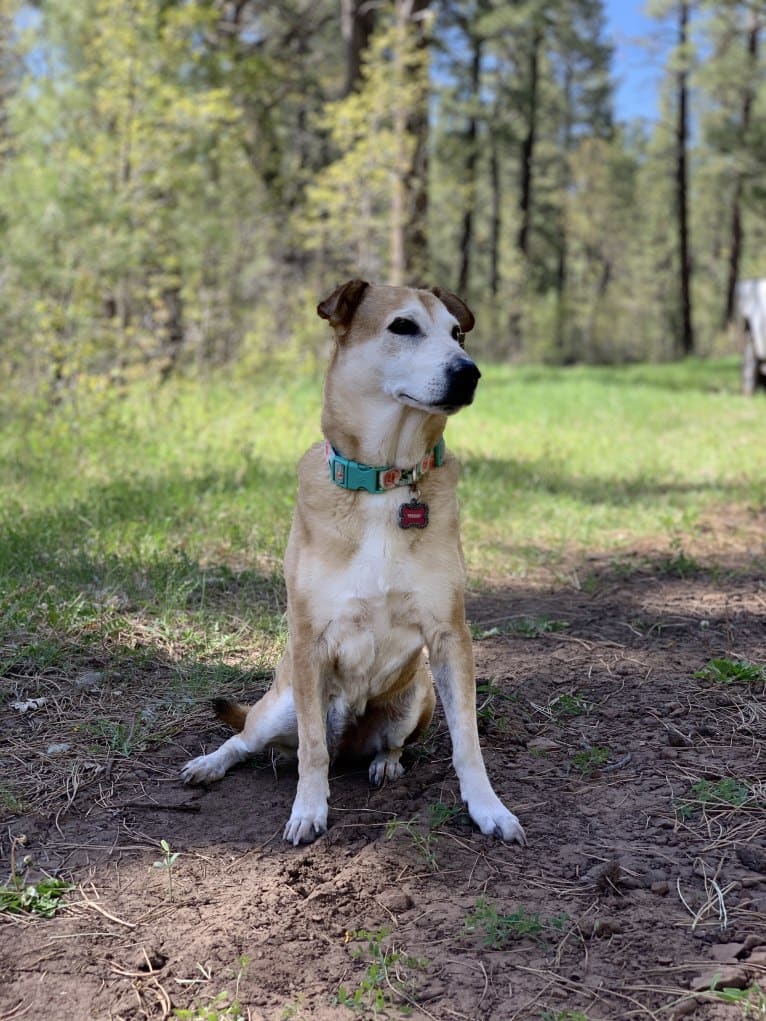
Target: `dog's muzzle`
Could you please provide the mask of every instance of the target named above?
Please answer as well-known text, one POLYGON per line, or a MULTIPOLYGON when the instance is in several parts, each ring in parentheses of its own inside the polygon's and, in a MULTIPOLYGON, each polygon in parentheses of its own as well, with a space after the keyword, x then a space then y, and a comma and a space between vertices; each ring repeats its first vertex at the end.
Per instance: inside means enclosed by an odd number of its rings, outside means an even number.
POLYGON ((470 405, 473 400, 477 384, 481 374, 475 363, 469 358, 465 356, 459 356, 448 363, 446 370, 446 387, 440 403, 449 406, 459 407, 470 405))

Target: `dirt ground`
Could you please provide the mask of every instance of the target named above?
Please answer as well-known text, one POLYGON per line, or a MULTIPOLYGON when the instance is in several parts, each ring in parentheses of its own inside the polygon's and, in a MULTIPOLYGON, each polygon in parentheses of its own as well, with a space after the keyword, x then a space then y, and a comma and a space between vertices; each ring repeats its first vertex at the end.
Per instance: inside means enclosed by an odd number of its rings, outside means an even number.
MULTIPOLYGON (((4 916, 0 925, 0 1019, 160 1019, 177 1015, 205 1019, 342 1019, 358 1017, 572 1021, 639 1018, 766 1018, 766 771, 762 757, 766 704, 763 681, 724 684, 695 675, 715 656, 766 663, 766 585, 747 552, 714 566, 670 550, 664 558, 593 559, 555 579, 524 581, 470 595, 469 615, 476 634, 477 703, 487 767, 496 789, 527 828, 528 847, 508 846, 477 834, 461 809, 444 720, 438 715, 425 743, 408 751, 404 779, 379 791, 368 788, 365 766, 338 764, 331 782, 331 830, 314 845, 295 849, 280 840, 295 789, 295 766, 261 760, 236 769, 211 790, 184 788, 177 777, 184 760, 218 744, 226 731, 194 706, 186 730, 160 746, 102 764, 68 753, 67 784, 41 791, 34 810, 9 818, 2 833, 5 881, 9 852, 32 858, 32 871, 64 876, 75 884, 55 919, 4 916), (157 867, 163 839, 178 856, 170 869, 157 867)), ((0 758, 19 770, 26 758, 55 764, 54 733, 43 709, 3 717, 0 758)), ((99 707, 118 705, 129 682, 105 679, 97 662, 92 685, 56 675, 57 711, 88 718, 99 707)), ((39 690, 39 680, 19 674, 4 681, 18 699, 39 690)), ((167 666, 149 666, 135 684, 163 685, 167 666)))

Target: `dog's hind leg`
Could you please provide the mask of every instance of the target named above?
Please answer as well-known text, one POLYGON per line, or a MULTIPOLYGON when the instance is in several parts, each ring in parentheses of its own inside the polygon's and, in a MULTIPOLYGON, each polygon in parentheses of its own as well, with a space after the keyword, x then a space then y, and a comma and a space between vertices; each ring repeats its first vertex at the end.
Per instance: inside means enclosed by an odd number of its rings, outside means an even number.
MULTIPOLYGON (((188 784, 210 783, 222 778, 231 767, 271 745, 297 746, 297 724, 291 688, 279 690, 272 688, 253 706, 248 709, 241 732, 232 736, 214 752, 200 756, 188 762, 181 770, 182 779, 188 784)), ((243 708, 223 702, 216 706, 217 714, 227 722, 240 721, 243 708)))
POLYGON ((377 751, 369 767, 369 782, 375 786, 400 778, 405 772, 400 760, 404 745, 414 741, 427 727, 432 717, 435 704, 435 695, 432 680, 422 660, 412 682, 401 696, 377 710, 373 709, 372 714, 380 713, 380 722, 370 720, 376 725, 368 743, 368 751, 377 751))

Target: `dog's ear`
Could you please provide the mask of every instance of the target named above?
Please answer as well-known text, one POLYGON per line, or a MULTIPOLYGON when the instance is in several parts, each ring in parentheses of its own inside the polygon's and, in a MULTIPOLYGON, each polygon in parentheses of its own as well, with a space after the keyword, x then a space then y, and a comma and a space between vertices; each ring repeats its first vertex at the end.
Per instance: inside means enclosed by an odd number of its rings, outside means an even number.
POLYGON ((325 299, 317 307, 317 312, 320 317, 328 320, 333 328, 348 327, 369 285, 368 282, 358 279, 353 279, 338 287, 325 299))
POLYGON ((463 333, 471 332, 475 324, 475 318, 469 307, 458 296, 451 292, 440 287, 432 287, 431 291, 446 307, 457 319, 463 333))

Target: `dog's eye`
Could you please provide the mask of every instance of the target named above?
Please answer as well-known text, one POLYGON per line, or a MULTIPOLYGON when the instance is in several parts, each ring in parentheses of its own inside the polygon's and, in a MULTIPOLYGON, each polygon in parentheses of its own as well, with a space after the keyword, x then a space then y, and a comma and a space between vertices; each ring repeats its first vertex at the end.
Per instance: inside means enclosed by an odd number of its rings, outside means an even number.
POLYGON ((418 326, 413 320, 404 318, 396 318, 389 324, 388 329, 391 332, 398 335, 417 335, 420 331, 418 326))
POLYGON ((452 329, 451 334, 454 340, 455 340, 459 343, 461 347, 464 347, 465 335, 461 329, 459 325, 455 325, 452 329))

